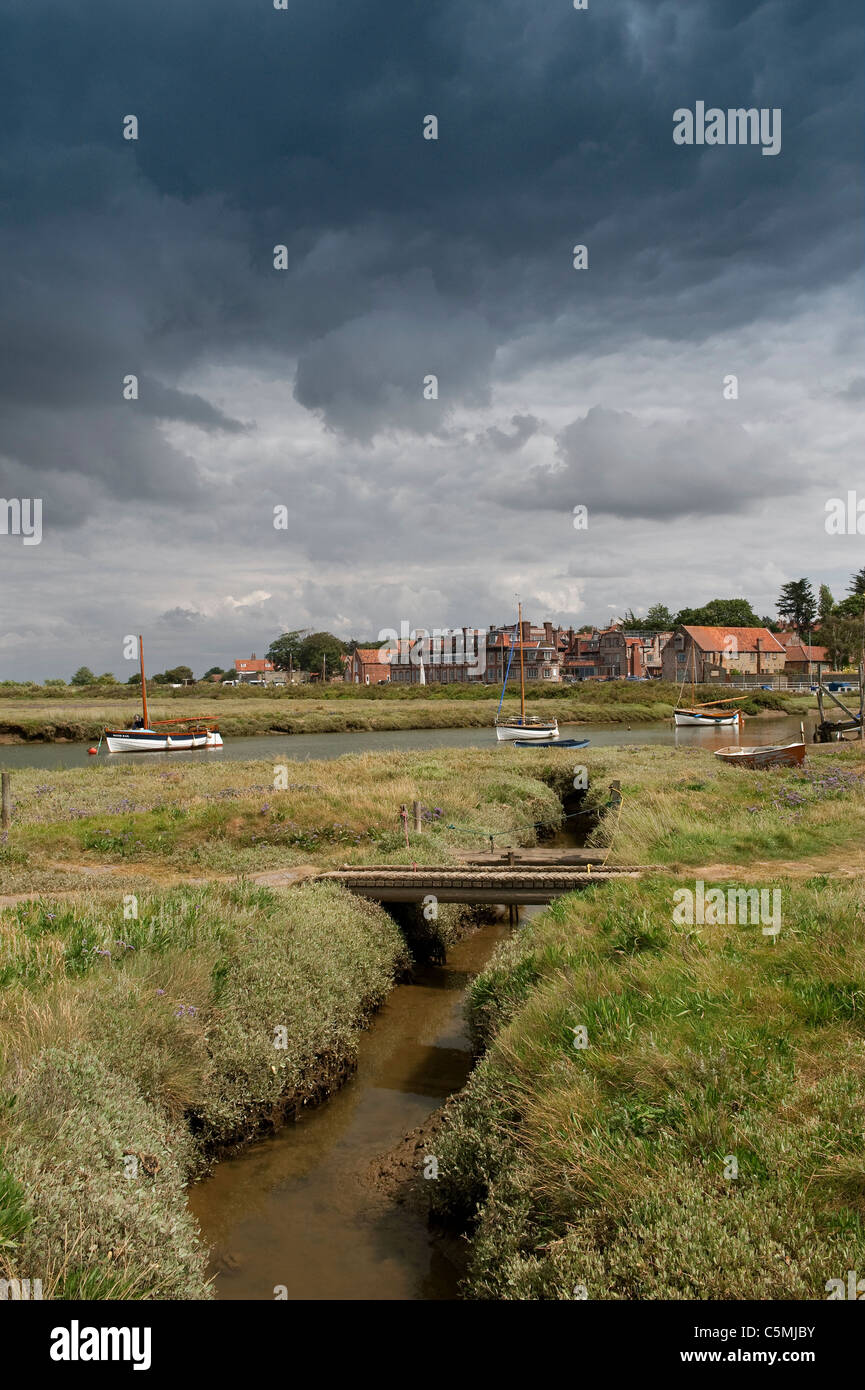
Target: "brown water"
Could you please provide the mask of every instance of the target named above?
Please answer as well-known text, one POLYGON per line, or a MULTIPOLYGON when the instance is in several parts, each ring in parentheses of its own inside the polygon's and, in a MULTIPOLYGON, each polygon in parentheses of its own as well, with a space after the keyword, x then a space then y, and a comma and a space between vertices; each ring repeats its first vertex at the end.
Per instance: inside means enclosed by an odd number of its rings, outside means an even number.
POLYGON ((323 1106, 303 1113, 298 1122, 218 1165, 211 1177, 191 1190, 189 1203, 212 1250, 211 1269, 218 1299, 274 1299, 276 1286, 285 1286, 289 1300, 435 1300, 455 1298, 461 1271, 450 1246, 430 1231, 423 1216, 378 1191, 367 1175, 373 1160, 395 1146, 467 1081, 472 1062, 462 1011, 466 987, 509 930, 503 922, 484 926, 449 952, 446 966, 416 966, 413 982, 396 987, 360 1042, 357 1074, 323 1106))

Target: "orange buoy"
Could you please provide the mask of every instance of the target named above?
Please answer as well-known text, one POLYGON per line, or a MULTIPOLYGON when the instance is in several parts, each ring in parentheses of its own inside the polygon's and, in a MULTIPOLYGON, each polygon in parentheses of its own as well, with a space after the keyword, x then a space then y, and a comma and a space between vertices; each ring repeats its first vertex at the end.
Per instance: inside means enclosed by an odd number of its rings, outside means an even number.
POLYGON ((87 750, 89 755, 93 755, 97 754, 97 747, 91 747, 87 750))

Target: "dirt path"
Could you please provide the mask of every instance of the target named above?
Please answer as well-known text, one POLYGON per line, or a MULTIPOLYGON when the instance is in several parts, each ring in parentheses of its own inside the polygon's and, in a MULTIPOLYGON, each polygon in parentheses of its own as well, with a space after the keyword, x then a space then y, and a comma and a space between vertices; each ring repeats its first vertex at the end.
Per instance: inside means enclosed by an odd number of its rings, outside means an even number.
MULTIPOLYGON (((48 870, 70 874, 79 874, 86 879, 108 880, 121 876, 125 881, 135 879, 148 889, 201 885, 209 883, 235 882, 239 876, 230 874, 189 875, 158 865, 126 864, 120 865, 86 864, 63 861, 46 861, 44 867, 48 870)), ((302 865, 284 869, 272 869, 252 872, 241 876, 247 881, 271 887, 287 887, 319 874, 322 870, 314 865, 302 865)), ((84 890, 80 888, 53 890, 49 887, 16 894, 0 895, 0 910, 43 897, 60 898, 74 897, 84 890)))
POLYGON ((717 863, 692 867, 678 866, 671 871, 680 876, 685 874, 705 880, 735 877, 740 880, 755 881, 778 876, 796 879, 805 879, 822 874, 842 879, 865 878, 865 850, 834 850, 823 854, 811 856, 800 860, 754 860, 749 865, 717 863))

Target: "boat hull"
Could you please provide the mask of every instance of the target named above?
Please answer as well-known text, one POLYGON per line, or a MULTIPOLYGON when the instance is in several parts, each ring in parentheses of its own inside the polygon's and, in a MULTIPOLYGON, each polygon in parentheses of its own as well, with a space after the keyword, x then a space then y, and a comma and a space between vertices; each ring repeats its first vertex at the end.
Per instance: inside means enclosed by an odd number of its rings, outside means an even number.
POLYGON ((549 742, 555 740, 558 736, 558 729, 557 720, 550 723, 530 724, 508 723, 496 724, 496 732, 498 741, 530 741, 534 743, 538 741, 549 742))
POLYGON ((222 746, 221 735, 203 730, 169 735, 146 729, 134 730, 106 730, 105 737, 109 752, 154 752, 187 751, 212 747, 222 746), (213 738, 219 739, 218 743, 208 741, 213 738))
POLYGON ((589 745, 589 739, 577 740, 572 739, 536 740, 528 740, 518 739, 514 741, 514 746, 520 748, 530 748, 542 747, 547 745, 558 748, 581 748, 589 745))
POLYGON ((675 727, 733 727, 739 724, 739 714, 715 716, 694 711, 674 711, 675 727))
POLYGON ((736 765, 752 768, 761 768, 775 766, 793 766, 802 764, 806 751, 806 744, 800 740, 789 744, 746 747, 740 748, 733 746, 715 751, 715 756, 728 765, 736 765))

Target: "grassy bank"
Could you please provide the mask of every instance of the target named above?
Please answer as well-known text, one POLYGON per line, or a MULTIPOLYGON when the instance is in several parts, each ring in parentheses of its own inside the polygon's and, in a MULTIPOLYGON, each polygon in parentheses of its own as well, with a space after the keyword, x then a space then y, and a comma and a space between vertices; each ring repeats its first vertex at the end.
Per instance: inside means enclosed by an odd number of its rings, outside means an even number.
MULTIPOLYGON (((278 762, 91 765, 70 771, 16 771, 12 830, 0 846, 0 893, 42 893, 0 914, 0 1276, 42 1278, 46 1297, 205 1297, 204 1258, 184 1205, 183 1186, 216 1148, 239 1142, 338 1084, 353 1056, 357 1032, 408 960, 405 939, 387 914, 321 884, 277 892, 235 880, 260 868, 363 862, 452 862, 459 850, 534 843, 537 825, 558 826, 577 758, 588 767, 599 858, 655 866, 650 876, 562 899, 507 944, 472 988, 472 1028, 488 1052, 463 1098, 452 1104, 438 1150, 437 1212, 473 1228, 470 1294, 476 1297, 594 1297, 821 1297, 814 1284, 861 1266, 865 1194, 858 1151, 863 1119, 863 760, 856 746, 810 749, 807 767, 755 774, 723 767, 706 751, 655 746, 521 752, 511 747, 358 756, 286 766, 286 786, 278 762), (775 943, 756 926, 683 927, 672 923, 673 892, 701 876, 713 883, 781 888, 784 926, 775 943), (404 831, 398 808, 421 801, 425 829, 404 831), (168 879, 193 874, 216 881, 167 889, 168 879), (608 807, 610 781, 622 784, 622 806, 608 807), (573 1048, 576 1026, 588 1028, 589 1048, 573 1048), (739 1178, 723 1177, 725 1156, 737 1157, 739 1178), (124 915, 124 896, 136 894, 138 917, 124 915)), ((437 936, 445 943, 459 923, 443 910, 437 936)))
POLYGON ((206 1298, 205 1255, 185 1205, 184 1186, 215 1148, 243 1141, 297 1107, 328 1094, 352 1065, 358 1031, 408 962, 404 940, 390 916, 332 886, 307 885, 282 894, 246 886, 187 889, 139 898, 137 919, 124 918, 122 900, 29 903, 0 915, 3 951, 0 982, 0 1276, 42 1279, 45 1298, 206 1298))
POLYGON ((862 756, 853 746, 813 759, 811 768, 752 775, 716 767, 710 755, 673 750, 599 750, 595 773, 620 777, 626 795, 620 811, 609 809, 595 837, 618 860, 671 866, 636 882, 619 882, 560 899, 501 948, 469 992, 473 1032, 486 1053, 463 1096, 449 1103, 436 1145, 440 1177, 432 1189, 435 1214, 472 1232, 468 1296, 501 1299, 824 1299, 826 1281, 865 1264, 865 1186, 860 1148, 865 1109, 865 925, 862 756), (738 890, 746 884, 780 892, 781 931, 773 938, 747 912, 745 922, 677 925, 675 893, 705 876, 706 886, 738 890))
POLYGON ((562 900, 503 949, 471 991, 476 1023, 492 1044, 463 1097, 451 1106, 437 1149, 440 1177, 433 1194, 437 1213, 474 1227, 467 1294, 478 1299, 825 1299, 825 1283, 865 1264, 865 1200, 861 1148, 865 1108, 865 924, 861 886, 816 880, 784 887, 784 927, 774 943, 758 926, 673 927, 670 919, 676 880, 660 878, 638 886, 622 884, 562 900), (575 1048, 577 1026, 587 1028, 588 1047, 575 1048))
POLYGON ((409 961, 407 938, 418 950, 438 955, 465 925, 460 908, 442 904, 436 924, 406 916, 404 936, 388 914, 331 886, 308 884, 281 892, 231 881, 158 890, 167 869, 234 876, 250 863, 332 863, 350 857, 406 861, 421 854, 444 862, 490 827, 531 843, 536 819, 557 820, 562 810, 553 790, 518 764, 504 765, 491 753, 448 762, 420 753, 398 765, 389 757, 352 758, 291 769, 301 780, 273 792, 273 764, 186 764, 170 770, 139 764, 16 774, 13 829, 0 847, 0 893, 38 891, 42 895, 0 913, 0 1277, 41 1278, 45 1298, 206 1298, 205 1256, 185 1207, 184 1186, 218 1148, 242 1142, 299 1106, 327 1095, 352 1066, 358 1030, 409 961), (424 833, 404 833, 397 808, 418 798, 429 808, 424 833))
MULTIPOLYGON (((425 728, 490 727, 500 692, 493 686, 359 687, 336 685, 321 687, 287 687, 263 691, 259 688, 223 690, 209 686, 174 691, 152 690, 148 703, 151 720, 205 713, 217 714, 222 732, 227 736, 368 731, 425 728)), ((80 693, 0 695, 0 739, 13 742, 48 741, 95 741, 106 726, 125 726, 137 707, 138 695, 123 687, 108 692, 87 690, 80 693)), ((528 689, 531 712, 566 723, 636 723, 670 719, 679 689, 670 683, 621 681, 552 686, 539 683, 528 689)), ((777 692, 743 692, 742 707, 752 715, 764 710, 797 713, 813 707, 813 698, 777 692)), ((711 687, 700 687, 697 698, 707 700, 719 694, 711 687)), ((506 708, 515 708, 519 693, 509 688, 506 708)))
POLYGON ((6 843, 0 846, 0 894, 40 890, 60 891, 69 871, 111 866, 129 875, 162 873, 231 874, 309 864, 332 866, 342 862, 413 861, 446 862, 456 849, 486 849, 491 832, 502 843, 532 843, 539 820, 555 826, 561 818, 560 800, 545 778, 556 763, 563 785, 573 758, 564 750, 542 755, 544 768, 525 761, 517 749, 492 747, 488 750, 446 750, 403 755, 371 754, 299 764, 260 762, 184 763, 167 770, 144 762, 96 763, 71 771, 19 770, 14 775, 13 825, 6 843), (417 800, 426 807, 423 833, 409 829, 408 842, 398 808, 417 800))

